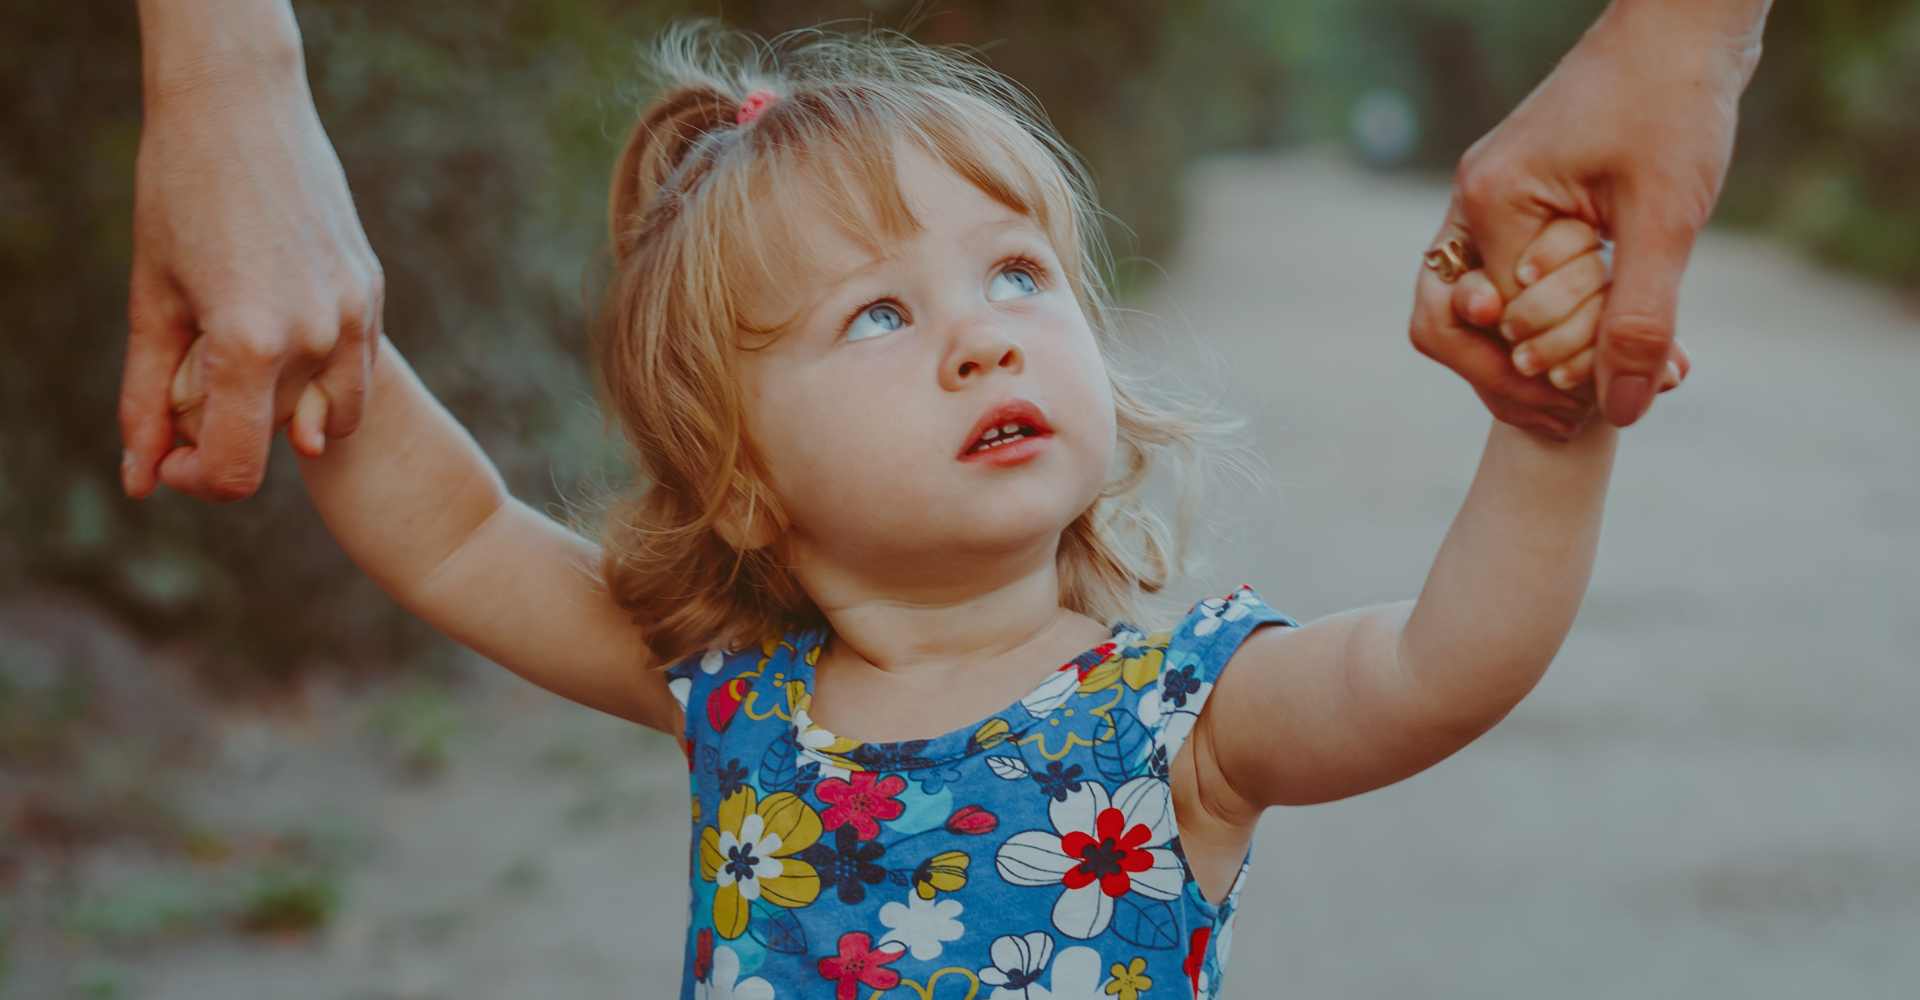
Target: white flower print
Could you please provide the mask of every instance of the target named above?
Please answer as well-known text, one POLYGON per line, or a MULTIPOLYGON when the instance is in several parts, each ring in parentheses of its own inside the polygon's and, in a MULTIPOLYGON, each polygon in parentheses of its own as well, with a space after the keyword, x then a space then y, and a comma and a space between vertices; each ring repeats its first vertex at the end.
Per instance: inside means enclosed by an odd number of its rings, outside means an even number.
POLYGON ((1041 930, 1021 936, 1003 936, 995 939, 990 948, 990 957, 995 966, 978 971, 980 983, 996 987, 984 1000, 1109 1000, 1102 987, 1103 968, 1101 956, 1091 947, 1075 946, 1060 951, 1057 961, 1052 962, 1051 987, 1039 983, 1053 955, 1054 945, 1051 936, 1041 930))
POLYGON ((907 946, 913 959, 922 961, 937 958, 943 950, 943 942, 957 940, 964 935, 963 925, 956 919, 964 907, 959 901, 949 898, 923 899, 916 893, 909 892, 905 904, 889 901, 878 910, 878 919, 889 928, 878 944, 899 943, 907 946))
POLYGON ((819 779, 836 778, 847 780, 851 777, 852 771, 839 763, 825 751, 834 744, 836 738, 832 733, 813 724, 807 708, 803 706, 793 709, 792 718, 798 746, 798 758, 803 761, 810 761, 819 764, 819 779))
POLYGON ((730 830, 719 830, 717 845, 718 856, 725 860, 715 871, 714 879, 717 886, 723 887, 737 882, 740 896, 749 902, 761 896, 761 880, 778 878, 783 874, 785 863, 775 855, 781 844, 781 836, 776 832, 767 830, 764 817, 757 812, 746 815, 742 820, 738 837, 730 830))
POLYGON ((1103 933, 1111 921, 1115 899, 1133 891, 1162 902, 1178 899, 1184 883, 1182 867, 1173 851, 1164 846, 1175 832, 1169 783, 1159 778, 1145 775, 1128 781, 1111 795, 1098 780, 1088 780, 1048 807, 1055 830, 1023 830, 1003 843, 996 854, 996 869, 1005 881, 1022 886, 1064 886, 1051 914, 1055 928, 1069 937, 1085 940, 1103 933))
POLYGON ((732 948, 722 945, 714 948, 709 980, 695 984, 695 1000, 774 1000, 775 994, 771 984, 761 977, 750 977, 743 981, 739 981, 740 963, 738 956, 732 948))
POLYGON ((997 987, 989 1000, 1004 1000, 1008 997, 1024 997, 1028 986, 1039 978, 1050 960, 1054 948, 1052 936, 1043 931, 1034 931, 1022 936, 1000 936, 991 943, 989 956, 994 966, 979 971, 979 979, 983 984, 997 987))
POLYGON ((677 677, 669 680, 669 690, 684 711, 688 709, 692 681, 690 677, 677 677))
POLYGON ((699 665, 702 672, 711 675, 717 673, 724 664, 727 650, 716 648, 706 650, 700 661, 699 665))
POLYGON ((1210 598, 1200 603, 1203 618, 1193 624, 1193 634, 1197 637, 1206 636, 1218 630, 1224 623, 1236 621, 1252 613, 1254 607, 1262 603, 1250 590, 1242 588, 1225 598, 1210 598))
POLYGON ((1077 691, 1080 683, 1079 672, 1074 669, 1057 670, 1044 682, 1020 701, 1030 715, 1036 718, 1044 717, 1063 704, 1077 691))

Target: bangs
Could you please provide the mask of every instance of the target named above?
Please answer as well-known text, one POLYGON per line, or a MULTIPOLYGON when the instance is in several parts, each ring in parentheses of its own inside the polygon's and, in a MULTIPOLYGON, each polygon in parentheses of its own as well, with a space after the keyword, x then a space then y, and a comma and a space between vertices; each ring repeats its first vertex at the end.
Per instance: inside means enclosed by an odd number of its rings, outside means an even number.
POLYGON ((834 278, 819 265, 808 230, 824 214, 850 242, 876 256, 922 229, 899 186, 897 142, 911 142, 1008 210, 1030 218, 1047 237, 1077 289, 1083 273, 1074 187, 1047 145, 1003 109, 968 94, 927 88, 885 89, 845 85, 803 91, 770 104, 735 147, 722 154, 708 182, 699 228, 712 235, 708 277, 715 278, 712 301, 733 331, 775 338, 805 311, 806 303, 750 301, 749 290, 809 288, 834 278))

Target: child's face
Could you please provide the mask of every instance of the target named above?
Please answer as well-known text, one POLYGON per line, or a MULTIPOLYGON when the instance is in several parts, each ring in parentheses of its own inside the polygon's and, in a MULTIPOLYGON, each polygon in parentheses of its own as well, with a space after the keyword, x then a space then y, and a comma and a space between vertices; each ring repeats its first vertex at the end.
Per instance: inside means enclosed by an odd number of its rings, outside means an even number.
POLYGON ((792 524, 787 555, 806 582, 809 565, 825 560, 868 580, 899 585, 935 580, 962 567, 955 560, 992 561, 1051 558, 1060 532, 1095 500, 1115 450, 1115 410, 1108 377, 1091 328, 1042 229, 1030 218, 1002 205, 917 147, 902 146, 897 153, 898 185, 920 228, 892 241, 872 234, 883 256, 845 234, 825 206, 807 216, 811 258, 767 306, 769 315, 799 314, 770 348, 741 353, 749 430, 792 524), (1015 398, 1032 402, 1052 429, 1026 461, 1010 464, 960 458, 978 421, 992 408, 1015 398))

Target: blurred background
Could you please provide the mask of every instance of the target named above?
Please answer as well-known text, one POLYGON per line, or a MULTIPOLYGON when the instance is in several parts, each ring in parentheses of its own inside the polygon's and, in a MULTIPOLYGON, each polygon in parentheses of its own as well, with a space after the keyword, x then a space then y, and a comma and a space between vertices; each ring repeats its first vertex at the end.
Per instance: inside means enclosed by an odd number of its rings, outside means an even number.
MULTIPOLYGON (((1268 816, 1230 967, 1227 995, 1452 996, 1911 996, 1920 985, 1920 746, 1907 719, 1920 701, 1920 446, 1920 6, 1907 0, 1778 4, 1771 18, 1723 200, 1689 272, 1680 325, 1697 371, 1626 439, 1594 589, 1571 641, 1538 693, 1481 743, 1417 779, 1349 802, 1268 816)), ((137 504, 118 490, 115 406, 124 349, 133 165, 140 134, 140 48, 131 3, 77 0, 0 15, 0 293, 17 314, 0 396, 0 997, 381 997, 666 995, 679 972, 685 775, 672 742, 543 694, 434 635, 358 575, 312 513, 282 441, 259 496, 219 508, 167 493, 137 504)), ((604 248, 606 175, 638 101, 634 47, 671 18, 706 14, 765 34, 849 17, 973 47, 1034 92, 1093 170, 1113 229, 1131 340, 1245 413, 1275 475, 1271 490, 1223 497, 1203 564, 1175 592, 1181 605, 1246 579, 1299 618, 1414 594, 1469 480, 1487 418, 1463 383, 1408 348, 1404 333, 1414 265, 1445 208, 1447 170, 1553 66, 1603 5, 1429 0, 832 3, 473 0, 461 6, 298 1, 311 87, 387 276, 387 332, 527 499, 561 514, 625 481, 583 367, 585 297, 604 248)))

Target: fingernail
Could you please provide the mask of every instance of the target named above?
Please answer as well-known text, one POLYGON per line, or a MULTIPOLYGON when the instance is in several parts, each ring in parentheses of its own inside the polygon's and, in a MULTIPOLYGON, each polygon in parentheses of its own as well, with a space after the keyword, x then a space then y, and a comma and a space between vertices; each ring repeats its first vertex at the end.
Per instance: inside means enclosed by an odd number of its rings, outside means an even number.
POLYGON ((1516 280, 1523 285, 1530 285, 1538 279, 1538 269, 1531 263, 1525 263, 1518 266, 1515 273, 1516 280))
POLYGON ((123 491, 130 496, 134 493, 133 486, 132 468, 134 459, 130 450, 123 449, 120 467, 120 476, 123 486, 123 491))
POLYGON ((1650 380, 1644 375, 1620 375, 1614 377, 1609 387, 1605 404, 1606 416, 1609 422, 1619 427, 1629 426, 1638 420, 1646 411, 1651 403, 1653 392, 1650 380))
POLYGON ((1500 325, 1499 330, 1503 337, 1510 343, 1515 340, 1515 333, 1511 323, 1507 321, 1503 321, 1500 325))
POLYGON ((1553 385, 1563 390, 1570 390, 1573 386, 1573 381, 1570 372, 1563 367, 1555 367, 1549 371, 1548 376, 1553 385))
POLYGON ((1523 346, 1514 351, 1512 358, 1515 366, 1522 374, 1531 376, 1535 374, 1534 359, 1530 350, 1523 346))
POLYGON ((1477 314, 1483 314, 1496 308, 1496 300, 1493 294, 1484 290, 1474 294, 1469 307, 1477 314))

